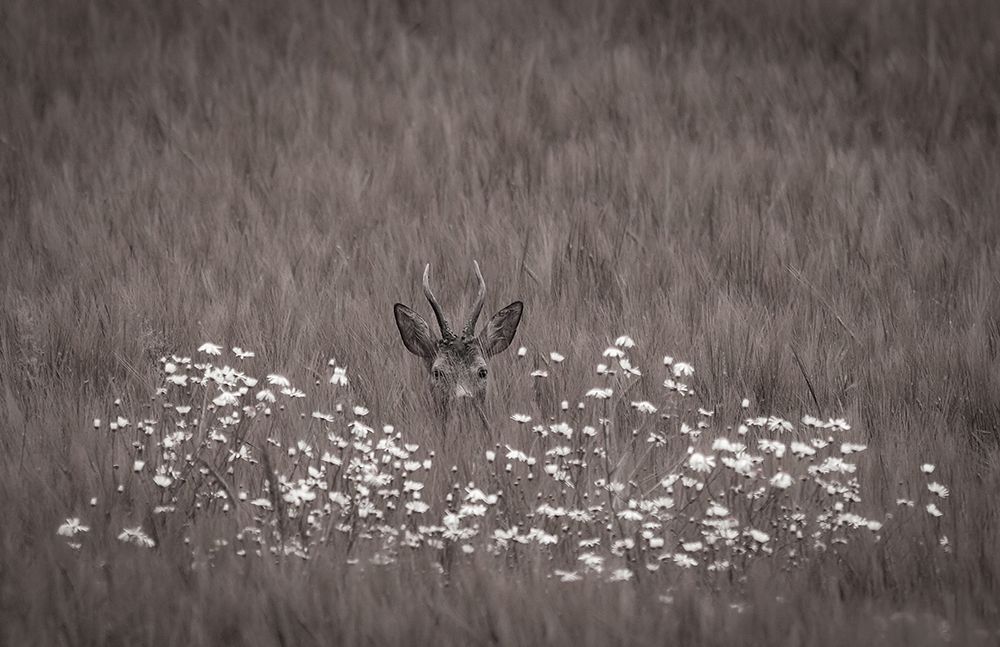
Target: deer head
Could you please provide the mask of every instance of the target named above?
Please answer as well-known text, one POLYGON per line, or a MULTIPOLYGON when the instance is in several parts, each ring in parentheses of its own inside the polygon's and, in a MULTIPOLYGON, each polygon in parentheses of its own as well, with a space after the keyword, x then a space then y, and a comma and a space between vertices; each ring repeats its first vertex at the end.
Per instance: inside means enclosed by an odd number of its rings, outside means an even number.
POLYGON ((394 307, 395 320, 405 348, 423 360, 430 377, 432 395, 439 413, 446 416, 457 402, 470 402, 485 421, 482 406, 485 401, 489 373, 488 360, 494 355, 504 350, 511 344, 523 312, 523 302, 516 301, 498 311, 477 335, 476 324, 485 302, 486 286, 477 261, 473 263, 479 284, 478 294, 470 315, 459 335, 453 331, 430 287, 429 280, 429 263, 425 268, 423 276, 423 290, 436 318, 440 336, 434 337, 425 319, 405 305, 397 303, 394 307))

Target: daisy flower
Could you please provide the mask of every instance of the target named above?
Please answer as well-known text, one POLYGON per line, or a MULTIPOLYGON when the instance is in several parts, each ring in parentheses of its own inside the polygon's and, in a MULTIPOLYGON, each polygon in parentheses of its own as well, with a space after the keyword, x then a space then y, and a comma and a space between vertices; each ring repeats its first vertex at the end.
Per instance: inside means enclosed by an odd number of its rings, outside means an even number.
POLYGON ((573 582, 580 581, 582 578, 577 571, 571 571, 556 569, 554 572, 556 576, 560 579, 560 582, 573 582))
POLYGON ((690 393, 690 387, 683 383, 674 381, 674 380, 669 378, 664 381, 663 386, 668 389, 674 391, 683 396, 690 393))
POLYGON ((791 442, 791 452, 796 456, 800 458, 805 458, 816 454, 816 450, 807 444, 796 441, 791 442))
POLYGON ((839 418, 835 419, 831 418, 825 424, 824 422, 824 427, 836 431, 848 431, 852 428, 847 421, 843 418, 839 418))
POLYGON ((672 556, 672 558, 675 564, 683 568, 691 568, 698 565, 697 561, 688 555, 683 553, 677 553, 672 556))
POLYGON ((172 374, 165 379, 172 384, 179 386, 187 386, 188 376, 183 374, 172 374))
POLYGON ((206 342, 198 348, 198 351, 210 355, 217 356, 221 355, 222 347, 214 343, 206 342))
POLYGON ((641 413, 648 414, 652 414, 657 412, 657 408, 651 403, 647 401, 634 401, 630 403, 632 407, 641 413))
POLYGON ((626 568, 621 568, 619 569, 615 569, 611 574, 608 579, 611 582, 628 581, 633 578, 633 572, 626 568))
POLYGON ((626 358, 620 358, 618 361, 620 367, 626 374, 636 376, 641 376, 642 374, 640 370, 632 365, 630 361, 626 358))
POLYGON ((711 455, 707 456, 699 452, 695 452, 689 457, 688 464, 691 469, 697 472, 710 472, 715 466, 715 457, 711 455))
POLYGON ((683 377, 691 377, 694 373, 694 368, 691 364, 683 362, 674 362, 672 369, 673 375, 678 378, 683 377))
POLYGON ((413 500, 405 502, 407 503, 403 506, 408 514, 422 514, 428 510, 429 510, 430 506, 421 500, 413 500))
POLYGON ((788 474, 784 472, 777 472, 770 480, 771 486, 780 489, 786 489, 792 485, 793 481, 792 477, 788 474))
POLYGON ((218 407, 234 406, 239 404, 239 398, 237 394, 233 392, 222 390, 220 394, 213 399, 213 403, 218 407))
POLYGON ((791 422, 775 416, 771 416, 767 421, 767 426, 769 430, 779 432, 790 432, 794 430, 794 428, 791 422))
POLYGON ((346 387, 349 383, 346 373, 346 367, 335 366, 333 373, 329 381, 333 385, 346 387))
POLYGON ((947 487, 941 484, 936 482, 932 482, 927 485, 928 490, 934 494, 938 495, 941 498, 947 498, 949 495, 949 491, 947 487))
POLYGON ((69 518, 57 529, 57 534, 61 536, 72 537, 79 533, 88 532, 90 527, 82 524, 80 518, 69 518))
POLYGON ((137 526, 133 528, 124 528, 117 538, 124 543, 129 543, 146 548, 151 548, 155 546, 155 542, 142 530, 141 526, 137 526))
POLYGON ((772 453, 777 458, 782 458, 786 451, 786 445, 779 441, 767 439, 760 439, 758 443, 761 450, 766 453, 772 453))

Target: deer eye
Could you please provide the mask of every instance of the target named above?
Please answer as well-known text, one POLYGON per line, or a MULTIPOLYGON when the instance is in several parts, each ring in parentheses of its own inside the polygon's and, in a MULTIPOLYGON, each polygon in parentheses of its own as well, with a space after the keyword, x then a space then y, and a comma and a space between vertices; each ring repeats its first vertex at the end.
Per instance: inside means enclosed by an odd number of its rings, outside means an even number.
POLYGON ((486 379, 488 372, 486 368, 485 367, 481 367, 478 372, 479 378, 482 379, 486 379))

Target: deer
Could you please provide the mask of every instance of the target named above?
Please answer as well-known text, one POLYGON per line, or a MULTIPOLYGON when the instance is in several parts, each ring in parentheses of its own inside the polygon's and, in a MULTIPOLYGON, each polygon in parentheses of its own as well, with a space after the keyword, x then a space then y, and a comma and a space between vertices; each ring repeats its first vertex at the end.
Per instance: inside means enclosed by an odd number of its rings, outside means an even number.
POLYGON ((486 284, 477 261, 473 261, 478 283, 478 293, 470 314, 459 335, 454 332, 431 288, 429 280, 430 264, 426 264, 423 275, 423 292, 434 314, 440 335, 433 336, 427 321, 408 306, 398 303, 394 304, 394 318, 405 349, 422 360, 430 379, 430 389, 437 415, 442 422, 447 421, 452 411, 465 403, 472 404, 484 426, 489 426, 484 412, 489 374, 488 359, 510 347, 523 314, 523 302, 514 301, 494 314, 477 335, 476 325, 484 305, 486 293, 486 284))

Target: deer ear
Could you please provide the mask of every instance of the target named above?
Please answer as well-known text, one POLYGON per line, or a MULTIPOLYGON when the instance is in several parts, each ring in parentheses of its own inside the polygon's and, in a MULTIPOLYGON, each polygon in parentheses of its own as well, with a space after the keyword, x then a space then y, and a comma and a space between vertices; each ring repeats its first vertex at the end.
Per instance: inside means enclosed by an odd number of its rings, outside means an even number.
POLYGON ((405 347, 413 354, 423 358, 428 359, 434 356, 434 345, 428 324, 420 315, 404 305, 397 303, 394 307, 394 313, 395 321, 405 347))
POLYGON ((480 336, 485 354, 490 357, 506 349, 512 342, 523 313, 523 305, 522 301, 516 301, 497 312, 488 322, 480 336))

